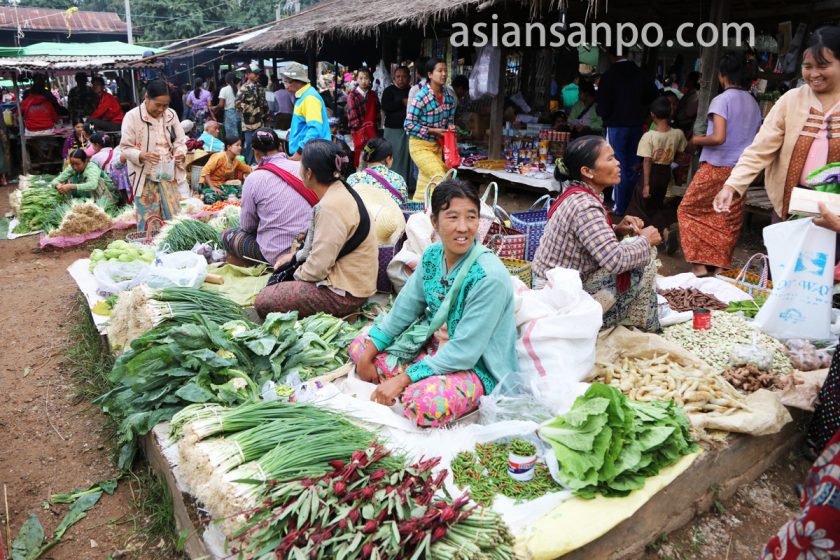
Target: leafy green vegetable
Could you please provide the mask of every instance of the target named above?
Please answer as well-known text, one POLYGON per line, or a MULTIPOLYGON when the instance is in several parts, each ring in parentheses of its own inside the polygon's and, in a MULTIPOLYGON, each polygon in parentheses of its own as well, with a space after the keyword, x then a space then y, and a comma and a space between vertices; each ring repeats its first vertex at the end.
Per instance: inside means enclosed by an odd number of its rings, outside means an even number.
POLYGON ((733 313, 742 312, 745 317, 754 318, 757 314, 766 299, 766 298, 758 296, 755 301, 751 300, 733 301, 725 310, 726 312, 733 313))
POLYGON ((207 313, 193 315, 189 323, 182 317, 179 323, 165 323, 137 338, 131 344, 131 349, 117 359, 109 376, 114 388, 94 401, 108 414, 120 419, 120 442, 122 446, 118 466, 123 469, 129 468, 134 458, 137 437, 148 433, 158 422, 170 419, 182 407, 196 403, 218 403, 233 405, 258 400, 259 388, 267 381, 280 381, 293 372, 306 380, 338 368, 347 361, 347 346, 359 331, 342 320, 322 313, 297 322, 297 313, 269 314, 262 326, 245 321, 237 309, 237 319, 220 325, 209 317, 223 318, 230 315, 207 313))
POLYGON ((116 490, 118 482, 116 479, 107 479, 99 482, 88 488, 77 488, 69 492, 53 494, 50 498, 50 504, 69 504, 74 502, 84 495, 92 494, 98 492, 104 492, 111 496, 116 490))
POLYGON ((40 548, 44 538, 44 531, 42 526, 38 519, 37 515, 31 514, 21 527, 12 544, 12 548, 11 552, 12 560, 31 560, 40 555, 40 548))
POLYGON ((52 187, 46 186, 44 187, 31 187, 23 191, 21 198, 21 205, 17 216, 19 223, 12 233, 18 234, 41 230, 50 231, 59 225, 62 215, 56 216, 55 210, 67 197, 52 187))
POLYGON ((31 515, 23 525, 12 543, 12 560, 35 560, 59 543, 68 529, 86 517, 86 512, 94 506, 102 495, 102 491, 81 495, 76 499, 68 512, 53 532, 49 541, 44 542, 45 536, 43 528, 35 514, 31 515))
POLYGON ((591 499, 597 491, 608 496, 623 496, 644 486, 645 479, 658 474, 659 470, 697 449, 689 434, 689 423, 682 409, 670 401, 639 402, 631 401, 615 388, 599 383, 591 386, 584 395, 577 399, 569 412, 542 425, 538 433, 542 439, 551 444, 559 463, 561 481, 577 495, 591 499))

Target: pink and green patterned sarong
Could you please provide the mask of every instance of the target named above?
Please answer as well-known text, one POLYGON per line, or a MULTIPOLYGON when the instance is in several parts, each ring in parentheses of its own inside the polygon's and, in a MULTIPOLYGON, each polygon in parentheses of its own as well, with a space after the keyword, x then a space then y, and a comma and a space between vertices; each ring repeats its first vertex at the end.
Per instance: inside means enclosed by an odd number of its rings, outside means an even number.
MULTIPOLYGON (((445 425, 477 409, 480 397, 485 395, 484 386, 474 370, 470 370, 431 376, 407 386, 401 396, 401 400, 405 408, 405 415, 420 427, 437 427, 445 425)), ((381 379, 386 380, 405 372, 407 365, 388 366, 388 353, 382 352, 377 355, 374 362, 381 379)), ((356 364, 363 352, 367 336, 362 336, 353 341, 348 349, 350 357, 356 364)), ((419 361, 428 355, 435 355, 439 343, 433 340, 420 353, 414 362, 419 361)))

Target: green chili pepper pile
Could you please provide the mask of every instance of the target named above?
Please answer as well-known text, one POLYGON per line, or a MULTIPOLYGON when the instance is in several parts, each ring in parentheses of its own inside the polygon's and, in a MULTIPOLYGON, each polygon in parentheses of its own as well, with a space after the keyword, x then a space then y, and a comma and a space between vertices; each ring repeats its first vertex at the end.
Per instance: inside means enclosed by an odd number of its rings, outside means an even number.
POLYGON ((520 502, 532 500, 551 492, 562 490, 554 481, 544 463, 536 463, 533 480, 525 482, 515 480, 508 475, 508 455, 511 450, 518 454, 523 451, 528 451, 527 445, 535 452, 533 444, 520 440, 515 440, 510 444, 478 444, 473 452, 461 452, 452 460, 451 467, 455 483, 461 488, 469 486, 471 498, 477 503, 487 507, 491 506, 496 495, 500 494, 520 502))

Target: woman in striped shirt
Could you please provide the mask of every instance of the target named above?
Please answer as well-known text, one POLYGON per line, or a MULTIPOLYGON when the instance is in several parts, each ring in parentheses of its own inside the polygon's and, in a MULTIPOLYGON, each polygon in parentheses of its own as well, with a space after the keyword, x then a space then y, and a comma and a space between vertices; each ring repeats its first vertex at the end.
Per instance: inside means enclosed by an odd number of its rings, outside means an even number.
POLYGON ((659 331, 656 294, 654 284, 656 271, 654 247, 662 241, 655 227, 644 227, 640 218, 627 216, 615 227, 602 201, 602 194, 605 188, 618 183, 620 179, 620 165, 611 146, 601 136, 585 136, 570 143, 564 155, 564 165, 558 165, 554 174, 560 182, 569 181, 563 192, 549 211, 549 220, 532 264, 535 289, 545 287, 547 271, 556 267, 579 270, 584 289, 604 307, 604 327, 619 325, 635 326, 648 331, 659 331))
POLYGON ((413 197, 414 201, 424 201, 425 192, 431 180, 436 176, 443 176, 447 171, 443 158, 443 150, 439 140, 448 131, 453 131, 457 129, 454 123, 456 101, 450 90, 446 87, 447 75, 447 67, 443 61, 435 58, 427 61, 428 81, 420 90, 414 99, 410 99, 404 127, 409 137, 409 150, 411 157, 419 171, 416 190, 413 197))

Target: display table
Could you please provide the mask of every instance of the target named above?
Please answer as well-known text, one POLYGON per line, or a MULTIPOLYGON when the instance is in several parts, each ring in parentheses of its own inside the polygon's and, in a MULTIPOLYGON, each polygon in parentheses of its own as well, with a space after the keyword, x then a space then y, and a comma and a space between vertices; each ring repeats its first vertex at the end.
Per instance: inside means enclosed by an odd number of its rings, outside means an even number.
MULTIPOLYGON (((688 456, 648 482, 647 487, 624 498, 570 499, 517 535, 516 558, 544 560, 560 557, 565 559, 608 558, 619 560, 637 557, 659 535, 677 530, 697 515, 710 509, 716 500, 729 498, 741 487, 756 479, 776 462, 801 444, 809 414, 791 409, 794 420, 776 434, 757 437, 733 433, 725 445, 713 447, 698 455, 688 456)), ((184 490, 179 472, 175 447, 168 437, 169 424, 163 423, 141 439, 149 464, 164 480, 173 499, 177 531, 189 534, 184 549, 188 558, 224 558, 224 536, 208 516, 194 497, 184 490)))
POLYGON ((522 186, 538 189, 550 192, 560 192, 560 184, 554 178, 542 179, 531 177, 525 175, 507 172, 499 170, 493 170, 470 167, 458 167, 458 175, 474 173, 480 176, 482 181, 490 181, 497 180, 504 181, 513 185, 522 186))
POLYGON ((60 166, 64 163, 61 151, 67 137, 73 131, 72 127, 57 128, 48 134, 28 134, 24 136, 26 147, 30 160, 33 169, 54 166, 60 166))

